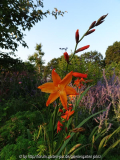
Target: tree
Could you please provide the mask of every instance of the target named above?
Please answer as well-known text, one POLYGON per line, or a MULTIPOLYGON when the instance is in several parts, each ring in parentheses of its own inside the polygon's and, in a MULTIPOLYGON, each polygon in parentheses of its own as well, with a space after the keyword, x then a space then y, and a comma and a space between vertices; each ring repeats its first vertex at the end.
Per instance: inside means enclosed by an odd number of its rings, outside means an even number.
POLYGON ((102 54, 97 52, 98 51, 89 51, 91 52, 86 52, 79 57, 83 57, 87 64, 89 62, 96 63, 100 64, 101 63, 101 59, 103 59, 103 58, 102 54))
MULTIPOLYGON (((32 73, 36 70, 35 65, 30 63, 29 61, 25 61, 24 64, 24 70, 30 73, 32 73)), ((34 74, 35 74, 35 73, 34 72, 34 74)))
POLYGON ((58 58, 55 58, 51 60, 51 61, 47 63, 47 66, 45 66, 44 71, 44 77, 48 77, 46 76, 51 75, 51 72, 53 68, 58 69, 58 65, 59 61, 61 58, 62 57, 58 58))
POLYGON ((90 62, 93 64, 99 64, 97 65, 101 68, 103 68, 104 64, 104 62, 102 54, 97 51, 89 51, 91 52, 86 52, 79 57, 85 58, 84 59, 86 63, 86 64, 90 62))
MULTIPOLYGON (((46 16, 48 14, 50 14, 49 10, 43 13, 42 10, 37 10, 37 6, 38 8, 39 6, 43 8, 43 2, 37 0, 37 5, 32 3, 34 2, 31 0, 1 0, 0 5, 0 47, 6 49, 10 49, 14 51, 17 50, 18 45, 19 44, 14 41, 20 42, 24 47, 28 47, 25 41, 23 41, 24 36, 20 29, 19 30, 19 26, 25 31, 26 29, 30 30, 33 26, 36 23, 42 19, 43 19, 43 16, 46 16)), ((64 14, 64 12, 58 11, 55 7, 56 12, 53 11, 52 14, 53 15, 57 18, 57 12, 59 16, 64 14)))
POLYGON ((46 63, 42 61, 42 57, 43 57, 45 53, 43 52, 42 51, 42 44, 40 43, 41 44, 36 44, 35 50, 37 51, 37 53, 35 52, 34 55, 28 57, 28 59, 31 63, 35 63, 36 70, 38 68, 39 71, 38 71, 40 75, 40 70, 41 70, 44 63, 46 63))
POLYGON ((21 69, 24 65, 25 64, 21 61, 23 60, 21 60, 17 58, 17 59, 12 58, 7 54, 9 53, 4 54, 4 52, 1 52, 0 55, 1 56, 0 60, 1 70, 3 71, 4 69, 4 74, 5 76, 5 72, 12 71, 21 71, 21 69), (12 67, 11 65, 12 63, 12 67))
MULTIPOLYGON (((34 4, 32 0, 0 0, 0 48, 5 49, 9 49, 13 51, 8 54, 13 54, 15 57, 14 51, 17 51, 18 43, 18 42, 22 44, 23 45, 21 46, 28 47, 25 41, 23 40, 24 36, 19 27, 20 27, 25 31, 26 29, 30 30, 37 22, 42 20, 44 15, 45 16, 47 17, 47 14, 51 14, 57 19, 57 15, 59 15, 63 16, 64 12, 58 11, 57 8, 53 8, 55 9, 55 13, 53 10, 52 13, 48 10, 46 12, 42 12, 42 10, 36 8, 38 7, 42 7, 43 9, 43 2, 40 1, 42 0, 36 0, 37 4, 34 4)), ((9 64, 10 62, 12 67, 14 65, 13 60, 10 60, 9 58, 9 64)), ((6 66, 6 61, 7 57, 6 55, 6 59, 4 59, 4 62, 2 67, 6 66)), ((0 52, 0 55, 4 54, 2 53, 4 52, 0 52)), ((4 57, 2 55, 2 57, 3 59, 4 57)), ((67 12, 66 10, 65 12, 67 12)), ((1 59, 1 56, 0 58, 1 59)), ((17 61, 16 62, 17 64, 17 61)))
POLYGON ((117 41, 112 44, 114 45, 108 46, 108 47, 105 53, 106 57, 104 58, 106 58, 105 62, 107 66, 113 62, 119 63, 120 61, 120 42, 117 41))

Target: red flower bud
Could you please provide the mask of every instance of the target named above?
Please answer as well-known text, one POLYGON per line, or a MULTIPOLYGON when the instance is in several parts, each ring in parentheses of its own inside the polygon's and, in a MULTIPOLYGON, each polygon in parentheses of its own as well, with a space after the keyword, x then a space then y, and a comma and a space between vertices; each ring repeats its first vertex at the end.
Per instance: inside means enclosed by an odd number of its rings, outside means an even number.
POLYGON ((93 29, 91 28, 95 27, 95 25, 96 21, 95 21, 90 25, 89 29, 93 29))
POLYGON ((69 64, 69 56, 67 52, 64 52, 64 57, 68 64, 69 64))
POLYGON ((78 44, 79 38, 79 30, 77 30, 75 34, 76 43, 78 44))
POLYGON ((85 46, 81 48, 79 48, 79 49, 74 52, 77 53, 86 49, 89 48, 90 45, 86 45, 88 46, 85 46))
POLYGON ((59 112, 63 113, 63 110, 61 109, 59 109, 59 112))
POLYGON ((70 135, 69 135, 63 140, 67 140, 69 137, 70 139, 70 135))
POLYGON ((104 22, 105 21, 101 21, 97 22, 95 26, 97 26, 104 22))
POLYGON ((75 77, 83 78, 87 78, 87 74, 77 73, 79 72, 74 72, 71 74, 75 77))
POLYGON ((93 29, 89 31, 84 35, 86 36, 90 34, 96 30, 94 29, 93 29))

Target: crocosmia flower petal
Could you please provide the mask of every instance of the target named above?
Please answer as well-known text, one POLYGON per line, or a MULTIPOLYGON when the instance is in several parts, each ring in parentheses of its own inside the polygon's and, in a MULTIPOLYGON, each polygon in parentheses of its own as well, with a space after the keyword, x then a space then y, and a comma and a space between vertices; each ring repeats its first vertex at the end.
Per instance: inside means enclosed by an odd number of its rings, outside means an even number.
POLYGON ((80 94, 76 92, 75 89, 69 86, 66 86, 65 90, 66 90, 67 95, 78 95, 80 94))
POLYGON ((65 91, 61 91, 60 94, 60 99, 64 108, 67 110, 67 96, 65 91))
POLYGON ((47 106, 51 103, 55 101, 59 96, 59 93, 58 92, 54 93, 50 94, 50 95, 46 103, 46 107, 47 106))
POLYGON ((57 86, 60 82, 61 80, 60 76, 55 72, 55 69, 52 70, 52 75, 53 85, 57 86))
POLYGON ((66 78, 65 76, 61 82, 60 81, 60 86, 63 88, 67 86, 67 84, 69 84, 70 83, 72 79, 72 75, 73 71, 72 71, 66 75, 66 78))
POLYGON ((39 90, 40 88, 42 92, 51 93, 55 93, 57 91, 57 87, 51 82, 47 82, 49 83, 46 83, 38 87, 39 90))

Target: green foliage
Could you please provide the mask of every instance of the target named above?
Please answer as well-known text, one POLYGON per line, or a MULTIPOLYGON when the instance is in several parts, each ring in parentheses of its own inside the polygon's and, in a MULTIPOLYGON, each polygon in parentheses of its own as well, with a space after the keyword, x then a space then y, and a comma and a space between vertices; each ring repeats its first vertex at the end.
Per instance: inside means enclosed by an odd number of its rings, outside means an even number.
POLYGON ((1 155, 1 160, 8 160, 9 157, 11 159, 14 160, 21 158, 25 159, 23 158, 29 159, 28 155, 38 155, 38 153, 37 148, 42 144, 44 144, 44 141, 42 139, 37 141, 30 141, 24 137, 23 136, 19 136, 16 140, 16 143, 13 144, 9 144, 2 148, 4 149, 1 150, 0 157, 1 155))
MULTIPOLYGON (((0 52, 0 61, 1 67, 0 65, 1 69, 0 72, 4 71, 4 74, 9 71, 21 71, 22 68, 24 64, 22 61, 23 60, 21 60, 17 58, 18 59, 11 58, 9 55, 8 57, 8 53, 4 54, 2 53, 4 52, 0 52)), ((13 52, 13 54, 12 53, 10 53, 15 56, 13 52)))
POLYGON ((28 61, 26 61, 24 62, 25 68, 25 70, 29 72, 31 71, 31 72, 35 71, 35 66, 28 61))
POLYGON ((120 62, 116 63, 118 62, 112 62, 108 67, 108 64, 105 68, 105 71, 107 71, 106 75, 107 79, 110 79, 110 76, 111 78, 114 72, 113 70, 115 69, 115 75, 119 77, 120 79, 120 62))
POLYGON ((107 64, 105 65, 109 65, 113 62, 119 63, 120 61, 120 42, 117 41, 112 44, 114 45, 108 46, 108 47, 105 53, 106 57, 105 63, 107 64))
POLYGON ((95 62, 96 63, 100 66, 101 66, 101 61, 103 58, 102 54, 100 53, 97 52, 99 51, 89 51, 91 52, 86 52, 79 57, 82 57, 85 61, 86 63, 91 62, 92 62, 93 66, 95 62))
POLYGON ((51 75, 52 69, 57 69, 58 67, 58 63, 61 58, 62 57, 58 58, 55 58, 53 59, 49 62, 48 63, 46 67, 45 65, 44 72, 44 77, 47 77, 50 73, 51 75))
POLYGON ((46 146, 42 144, 38 147, 37 151, 40 152, 37 154, 41 155, 45 155, 46 150, 46 146))
MULTIPOLYGON (((75 55, 70 63, 70 65, 68 65, 68 72, 72 71, 82 73, 86 73, 87 69, 88 71, 88 78, 85 80, 89 79, 87 80, 93 79, 93 83, 89 83, 92 84, 96 84, 96 82, 97 82, 99 78, 101 78, 103 65, 103 61, 101 59, 103 58, 101 54, 96 51, 92 52, 93 51, 86 53, 79 57, 76 55, 75 55), (91 61, 89 61, 89 56, 91 56, 91 61), (94 74, 93 72, 94 69, 94 74)), ((47 66, 45 67, 44 74, 46 76, 50 74, 51 74, 52 69, 51 68, 51 67, 56 69, 56 71, 59 75, 61 78, 65 77, 66 73, 65 70, 67 66, 67 61, 66 63, 65 59, 63 55, 62 56, 56 59, 57 58, 55 58, 49 62, 47 66)), ((73 53, 71 52, 70 56, 69 54, 69 59, 70 59, 73 53)), ((75 77, 73 77, 72 82, 77 78, 75 77)))
MULTIPOLYGON (((38 111, 30 112, 32 111, 25 111, 23 112, 19 112, 16 114, 12 116, 11 116, 10 120, 6 121, 5 125, 0 128, 0 136, 1 134, 0 139, 1 143, 0 148, 5 145, 10 144, 8 145, 15 143, 16 143, 17 138, 22 135, 24 138, 28 138, 30 141, 28 132, 28 128, 32 137, 33 137, 33 132, 35 132, 38 127, 42 122, 43 124, 43 120, 41 116, 40 117, 40 112, 38 111), (37 117, 37 121, 36 119, 37 117)), ((47 116, 44 116, 44 117, 46 121, 47 116)))
POLYGON ((34 55, 28 57, 28 59, 31 63, 35 63, 35 67, 38 73, 39 73, 40 75, 41 71, 43 71, 43 67, 44 61, 43 63, 42 57, 43 57, 45 53, 41 51, 43 50, 40 48, 42 48, 42 44, 40 43, 41 44, 36 44, 36 48, 35 48, 37 52, 38 53, 34 53, 34 55))

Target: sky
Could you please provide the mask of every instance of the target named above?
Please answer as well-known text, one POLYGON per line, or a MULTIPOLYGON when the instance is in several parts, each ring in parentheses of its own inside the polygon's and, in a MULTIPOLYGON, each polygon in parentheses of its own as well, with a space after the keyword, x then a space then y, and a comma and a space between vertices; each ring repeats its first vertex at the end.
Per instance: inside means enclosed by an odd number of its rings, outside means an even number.
MULTIPOLYGON (((27 44, 29 48, 25 48, 19 43, 18 51, 14 51, 17 56, 16 58, 20 58, 23 62, 28 61, 28 56, 32 55, 36 52, 35 49, 36 44, 42 43, 42 50, 45 54, 41 60, 45 60, 45 66, 49 62, 54 58, 59 58, 65 51, 58 48, 68 48, 67 50, 68 54, 71 54, 71 50, 74 51, 76 43, 75 38, 75 33, 78 28, 79 30, 79 37, 81 38, 85 32, 86 32, 93 21, 97 21, 101 16, 108 14, 105 20, 102 24, 98 26, 93 28, 96 31, 89 35, 84 37, 78 45, 77 49, 90 44, 89 48, 81 52, 77 53, 78 57, 86 52, 95 51, 95 50, 102 54, 104 59, 106 50, 107 50, 108 46, 112 45, 116 41, 120 41, 120 0, 74 0, 76 1, 70 0, 44 0, 43 3, 44 7, 40 9, 44 12, 48 10, 52 13, 52 11, 55 11, 54 8, 58 8, 56 9, 66 12, 63 16, 58 15, 56 20, 54 16, 48 14, 46 19, 45 15, 42 20, 35 24, 30 31, 27 30, 22 32, 25 34, 24 40, 27 44)), ((0 49, 0 51, 7 52, 11 50, 0 49)))

